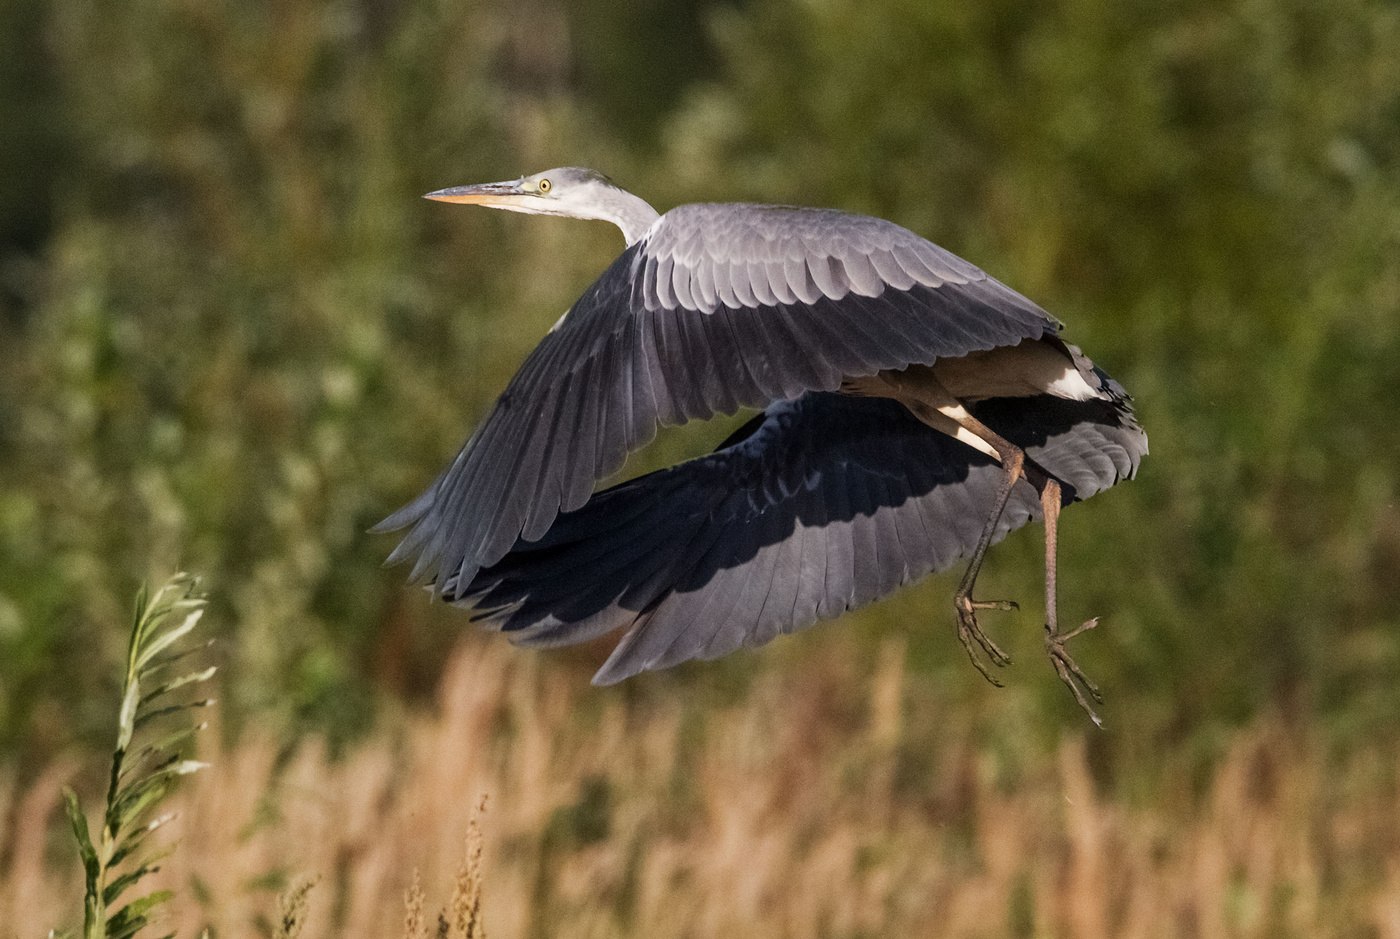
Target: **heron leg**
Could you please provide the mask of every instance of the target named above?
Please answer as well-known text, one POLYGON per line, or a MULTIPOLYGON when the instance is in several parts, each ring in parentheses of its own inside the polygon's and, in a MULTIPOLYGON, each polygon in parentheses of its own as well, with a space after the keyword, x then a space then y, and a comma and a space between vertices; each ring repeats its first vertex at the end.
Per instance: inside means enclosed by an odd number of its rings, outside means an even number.
POLYGON ((968 566, 954 596, 958 625, 958 636, 974 666, 993 685, 1001 687, 1002 683, 992 675, 978 654, 978 647, 988 660, 999 667, 1010 664, 1011 658, 985 634, 977 620, 976 611, 993 609, 1003 611, 1018 610, 1018 603, 1010 600, 984 601, 972 599, 972 590, 1004 509, 1015 486, 1025 475, 1025 455, 1023 450, 996 434, 975 418, 964 414, 955 420, 995 449, 1005 472, 1005 476, 995 498, 968 566))
POLYGON ((1065 645, 1069 640, 1097 626, 1100 620, 1096 617, 1067 632, 1060 632, 1057 615, 1057 592, 1056 588, 1058 520, 1062 505, 1061 487, 1058 481, 1047 476, 1043 482, 1038 479, 1031 480, 1039 484, 1046 539, 1045 548, 1045 601, 1046 607, 1045 644, 1051 663, 1062 682, 1069 688, 1078 704, 1099 727, 1103 723, 1090 704, 1086 694, 1100 704, 1103 700, 1100 691, 1094 682, 1088 678, 1069 653, 1065 645))

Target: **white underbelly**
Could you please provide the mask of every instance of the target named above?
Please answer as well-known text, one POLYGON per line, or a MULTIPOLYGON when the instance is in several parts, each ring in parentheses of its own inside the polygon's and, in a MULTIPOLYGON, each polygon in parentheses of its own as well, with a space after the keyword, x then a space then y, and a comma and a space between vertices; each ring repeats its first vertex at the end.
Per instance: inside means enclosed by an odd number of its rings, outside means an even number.
POLYGON ((1104 394, 1090 385, 1061 348, 1043 341, 1026 341, 1019 345, 978 352, 961 357, 937 360, 932 366, 915 365, 905 369, 883 371, 873 375, 847 379, 841 384, 844 393, 892 398, 901 402, 923 423, 999 460, 1001 456, 983 433, 987 430, 969 414, 964 404, 993 397, 1026 397, 1045 394, 1072 400, 1087 400, 1100 397, 1104 394))
POLYGON ((1100 397, 1100 392, 1089 384, 1064 352, 1049 342, 1031 340, 1012 346, 971 353, 965 356, 937 360, 932 367, 933 374, 947 391, 960 400, 973 401, 995 397, 1020 397, 1042 394, 1079 401, 1100 397))

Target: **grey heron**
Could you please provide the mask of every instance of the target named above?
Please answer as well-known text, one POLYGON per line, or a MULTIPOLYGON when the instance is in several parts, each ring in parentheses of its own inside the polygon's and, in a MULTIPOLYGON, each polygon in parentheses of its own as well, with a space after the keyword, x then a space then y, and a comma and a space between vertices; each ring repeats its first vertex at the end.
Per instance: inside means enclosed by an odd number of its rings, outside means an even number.
POLYGON ((1031 301, 962 259, 892 222, 832 210, 749 204, 689 204, 662 214, 595 171, 567 166, 508 181, 442 189, 426 198, 526 213, 611 221, 621 229, 627 248, 542 339, 453 461, 419 497, 376 526, 377 532, 409 528, 389 561, 413 561, 411 577, 527 646, 567 645, 626 630, 593 681, 605 684, 691 659, 711 659, 839 615, 966 556, 969 564, 953 598, 958 636, 976 668, 998 685, 983 659, 1002 667, 1011 661, 978 623, 978 611, 1017 606, 972 597, 988 546, 1036 518, 1045 526, 1045 646, 1055 671, 1090 717, 1100 694, 1066 649, 1066 641, 1098 621, 1061 631, 1056 610, 1056 533, 1061 509, 1133 476, 1148 446, 1123 387, 1060 336, 1062 324, 1031 301), (594 487, 665 426, 743 409, 760 412, 711 454, 594 493, 594 487))

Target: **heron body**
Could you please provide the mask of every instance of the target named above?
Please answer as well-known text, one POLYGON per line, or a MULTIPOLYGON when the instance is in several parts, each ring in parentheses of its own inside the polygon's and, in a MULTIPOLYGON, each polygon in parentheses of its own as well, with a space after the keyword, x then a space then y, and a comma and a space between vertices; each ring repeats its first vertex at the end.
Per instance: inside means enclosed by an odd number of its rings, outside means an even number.
POLYGON ((1055 609, 1055 548, 1059 510, 1134 475, 1148 444, 1122 387, 1060 336, 1061 324, 1033 302, 957 257, 892 222, 830 210, 739 204, 685 204, 662 215, 592 170, 561 168, 512 181, 442 190, 428 197, 523 212, 609 220, 622 230, 628 247, 542 340, 458 455, 422 495, 377 527, 409 530, 390 561, 412 560, 414 577, 525 645, 559 645, 627 631, 594 680, 603 684, 693 658, 713 658, 840 615, 967 556, 970 564, 954 599, 959 635, 978 670, 1009 661, 977 624, 977 610, 1015 606, 971 598, 987 547, 1013 529, 1042 518, 1046 529, 1046 642, 1052 663, 1085 708, 1098 693, 1063 647, 1071 633, 1059 630, 1055 609), (593 487, 654 437, 659 424, 675 425, 743 408, 760 412, 713 453, 596 493, 593 487))

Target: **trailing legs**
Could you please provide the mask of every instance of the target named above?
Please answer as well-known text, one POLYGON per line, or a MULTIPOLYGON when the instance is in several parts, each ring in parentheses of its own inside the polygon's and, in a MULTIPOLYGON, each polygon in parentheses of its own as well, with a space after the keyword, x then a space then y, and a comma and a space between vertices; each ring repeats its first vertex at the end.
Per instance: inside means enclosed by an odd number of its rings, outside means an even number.
POLYGON ((1057 674, 1097 725, 1102 723, 1087 699, 1103 700, 1097 687, 1083 672, 1066 649, 1066 642, 1098 624, 1095 618, 1068 632, 1059 631, 1056 602, 1057 531, 1062 498, 1061 484, 1036 465, 1028 462, 1024 450, 1000 435, 972 415, 960 399, 952 394, 930 367, 912 367, 844 381, 841 389, 848 393, 889 397, 901 402, 922 422, 997 460, 1005 470, 965 573, 954 596, 959 638, 975 668, 992 684, 1001 687, 983 659, 999 667, 1010 664, 1010 658, 982 629, 977 620, 977 610, 1016 610, 1019 604, 1009 600, 981 601, 971 596, 979 573, 1014 487, 1024 478, 1039 492, 1045 527, 1046 651, 1057 674))
POLYGON ((1057 557, 1058 521, 1062 506, 1062 488, 1059 482, 1035 465, 1027 463, 1024 451, 964 411, 951 418, 962 428, 996 451, 1005 473, 966 571, 954 596, 959 638, 976 668, 991 683, 1000 687, 1002 683, 993 676, 978 654, 978 647, 995 666, 1006 666, 1011 660, 985 633, 977 622, 976 610, 1014 610, 1019 606, 1011 600, 985 601, 973 599, 972 590, 1009 498, 1017 482, 1024 478, 1039 491, 1045 530, 1045 646, 1050 662, 1063 683, 1069 688, 1078 704, 1099 727, 1103 723, 1088 701, 1103 702, 1097 685, 1086 675, 1065 647, 1069 640, 1098 626, 1099 618, 1094 618, 1067 632, 1060 631, 1057 612, 1057 557))

